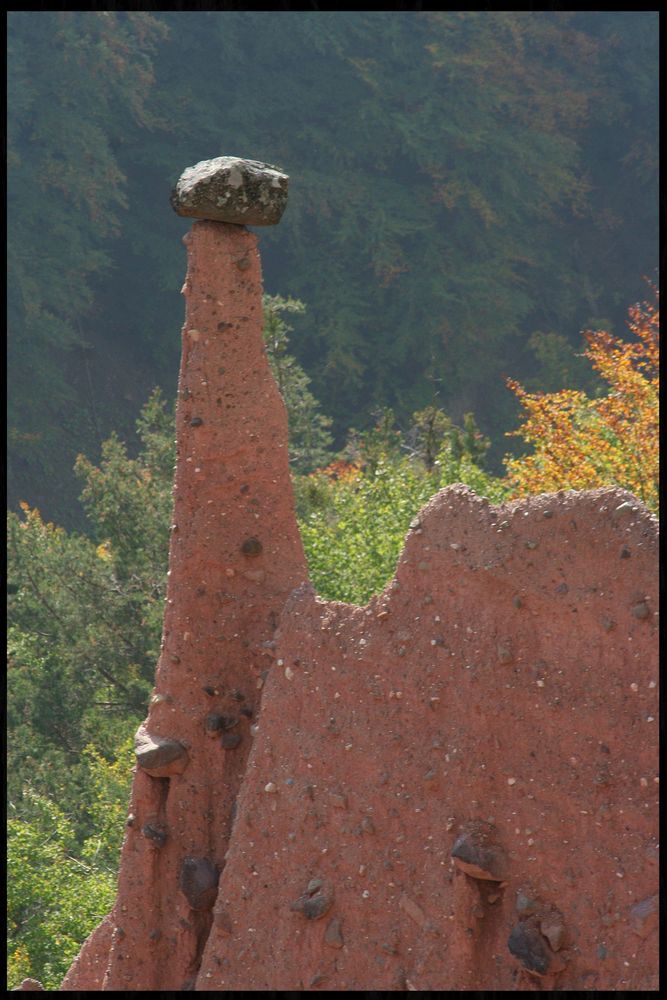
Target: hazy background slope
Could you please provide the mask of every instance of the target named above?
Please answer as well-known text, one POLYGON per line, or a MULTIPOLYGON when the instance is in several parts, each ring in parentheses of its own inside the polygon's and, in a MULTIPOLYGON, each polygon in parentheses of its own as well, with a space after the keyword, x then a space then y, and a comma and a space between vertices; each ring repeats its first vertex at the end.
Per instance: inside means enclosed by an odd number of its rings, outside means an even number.
POLYGON ((179 239, 190 226, 168 208, 169 190, 184 166, 224 153, 268 160, 292 175, 289 206, 279 227, 260 234, 266 291, 302 298, 308 310, 295 318, 290 348, 305 367, 340 446, 350 426, 364 427, 377 407, 393 405, 400 420, 434 398, 456 419, 470 409, 493 442, 491 460, 497 467, 517 410, 502 375, 520 377, 533 388, 577 387, 581 327, 600 324, 622 334, 628 304, 646 293, 642 277, 657 265, 657 12, 9 12, 9 297, 9 505, 25 499, 68 528, 82 524, 72 466, 80 450, 94 458, 111 429, 131 438, 139 410, 156 384, 172 397, 177 375, 185 253, 179 239))

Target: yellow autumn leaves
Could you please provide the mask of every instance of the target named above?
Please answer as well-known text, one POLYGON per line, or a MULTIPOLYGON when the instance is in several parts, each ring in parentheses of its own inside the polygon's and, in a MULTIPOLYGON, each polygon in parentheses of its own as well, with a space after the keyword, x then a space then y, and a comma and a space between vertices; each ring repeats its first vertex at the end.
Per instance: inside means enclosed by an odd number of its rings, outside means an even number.
POLYGON ((628 489, 655 512, 658 506, 659 296, 654 287, 655 301, 636 305, 629 310, 629 327, 639 342, 628 343, 603 331, 588 331, 584 335, 588 346, 584 354, 610 387, 606 395, 591 399, 583 392, 571 390, 530 394, 516 381, 507 379, 507 385, 517 396, 524 410, 524 423, 513 435, 520 436, 535 448, 532 455, 506 460, 508 486, 515 497, 564 489, 592 489, 600 486, 615 485, 628 489))

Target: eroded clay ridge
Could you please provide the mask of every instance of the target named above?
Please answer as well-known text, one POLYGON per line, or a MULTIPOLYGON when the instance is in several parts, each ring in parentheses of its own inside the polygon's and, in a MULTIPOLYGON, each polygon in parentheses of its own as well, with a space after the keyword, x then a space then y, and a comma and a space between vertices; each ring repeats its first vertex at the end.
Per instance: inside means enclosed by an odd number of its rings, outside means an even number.
POLYGON ((543 495, 495 508, 463 486, 452 486, 435 496, 412 524, 393 582, 365 608, 321 601, 305 586, 292 597, 281 618, 277 656, 264 692, 261 718, 237 805, 235 823, 196 989, 350 990, 657 989, 657 792, 656 521, 631 494, 618 490, 543 495))

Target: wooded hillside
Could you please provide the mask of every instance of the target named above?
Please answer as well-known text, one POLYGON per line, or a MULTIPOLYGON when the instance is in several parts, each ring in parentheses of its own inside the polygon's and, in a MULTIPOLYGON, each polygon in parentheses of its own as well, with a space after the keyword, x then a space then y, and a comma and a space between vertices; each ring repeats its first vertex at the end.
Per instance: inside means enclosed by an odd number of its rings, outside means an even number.
POLYGON ((9 16, 9 497, 12 508, 24 499, 69 528, 83 524, 72 467, 79 451, 94 457, 112 429, 127 437, 154 385, 174 396, 183 308, 180 294, 185 256, 179 239, 189 226, 168 208, 169 189, 185 165, 227 152, 283 166, 291 177, 290 201, 281 226, 260 236, 266 291, 305 301, 306 313, 294 319, 291 346, 341 446, 349 428, 371 426, 376 409, 392 405, 400 422, 434 401, 458 422, 470 410, 492 442, 490 457, 496 469, 519 410, 503 376, 518 378, 528 389, 592 388, 579 358, 582 327, 602 328, 623 336, 627 304, 645 295, 644 277, 657 263, 657 12, 129 12, 27 11, 9 16))

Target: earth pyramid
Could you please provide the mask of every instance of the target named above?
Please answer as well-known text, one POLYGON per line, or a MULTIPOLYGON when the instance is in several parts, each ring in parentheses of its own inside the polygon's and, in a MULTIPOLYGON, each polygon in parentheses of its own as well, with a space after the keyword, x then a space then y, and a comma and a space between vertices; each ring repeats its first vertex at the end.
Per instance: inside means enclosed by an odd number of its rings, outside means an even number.
POLYGON ((277 166, 221 156, 184 172, 171 197, 175 211, 198 218, 185 240, 188 256, 177 414, 177 460, 163 640, 147 719, 137 734, 135 771, 114 908, 86 941, 61 990, 541 990, 657 989, 657 521, 634 496, 617 489, 546 494, 494 507, 461 484, 440 491, 413 520, 392 582, 365 607, 322 601, 313 593, 295 518, 288 459, 286 411, 267 364, 262 337, 261 273, 256 237, 241 224, 275 224, 286 205, 287 177, 277 166))

